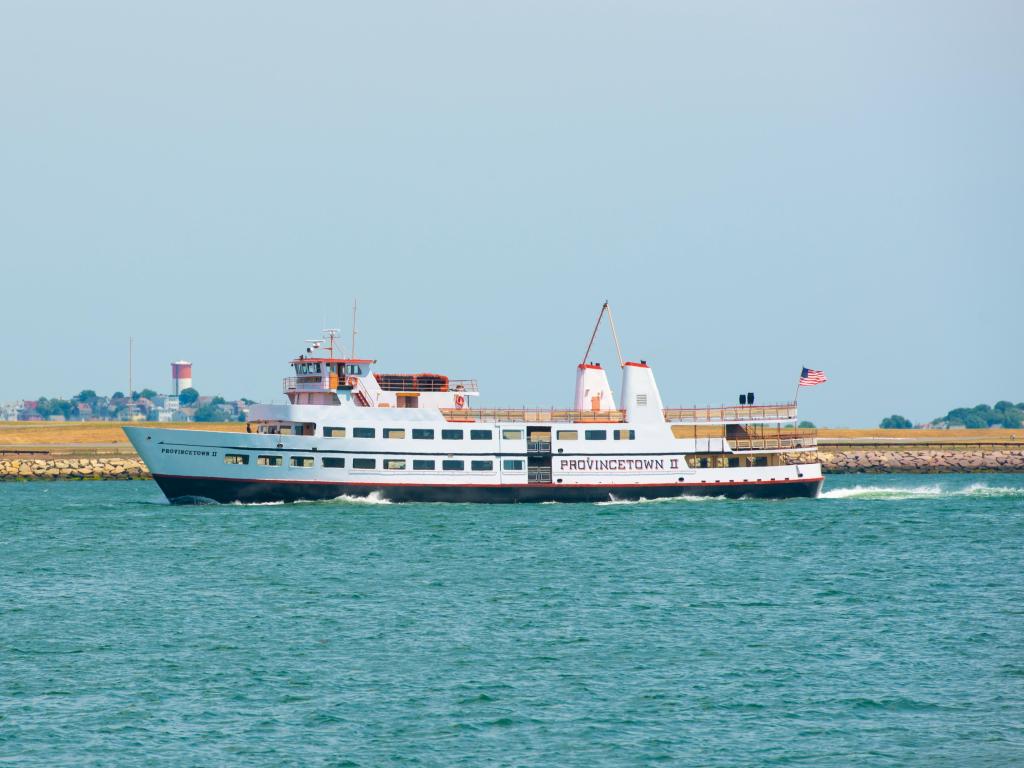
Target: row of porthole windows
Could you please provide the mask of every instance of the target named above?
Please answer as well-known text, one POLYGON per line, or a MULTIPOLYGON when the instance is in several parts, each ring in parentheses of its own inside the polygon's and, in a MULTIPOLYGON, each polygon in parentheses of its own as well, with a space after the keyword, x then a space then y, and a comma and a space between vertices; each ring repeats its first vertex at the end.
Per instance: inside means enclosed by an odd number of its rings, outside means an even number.
MULTIPOLYGON (((375 469, 379 466, 376 458, 361 457, 352 459, 351 465, 352 469, 375 469)), ((407 459, 381 459, 381 468, 388 470, 405 470, 409 468, 407 459)), ((415 459, 411 461, 413 471, 436 471, 436 461, 431 459, 415 459)), ((281 466, 284 458, 278 455, 257 455, 256 464, 260 466, 281 466)), ((445 471, 466 471, 466 464, 465 460, 447 459, 441 462, 441 469, 445 471)), ((314 468, 314 456, 291 456, 290 463, 291 467, 306 468, 314 468)), ((494 471, 494 460, 470 460, 470 471, 494 471)), ((347 460, 343 457, 323 457, 321 461, 324 468, 345 468, 347 460)), ((246 454, 225 454, 224 459, 225 464, 248 465, 250 456, 246 454)), ((502 466, 505 471, 524 471, 524 460, 514 459, 507 459, 502 461, 502 466)))
MULTIPOLYGON (((412 439, 435 439, 437 430, 430 428, 382 428, 381 435, 384 439, 404 439, 410 431, 412 439)), ((377 438, 377 429, 372 427, 353 427, 352 438, 377 438)), ((442 440, 462 440, 465 436, 465 429, 441 429, 440 434, 442 440)), ((330 427, 324 426, 323 431, 325 437, 334 438, 347 438, 347 427, 330 427)), ((470 440, 492 440, 494 435, 491 429, 470 429, 470 440)), ((617 429, 612 431, 613 440, 635 440, 635 429, 617 429)), ((608 430, 584 430, 584 440, 608 440, 608 430)), ((503 429, 502 440, 524 440, 524 431, 519 429, 503 429)), ((557 440, 579 440, 579 430, 556 430, 557 440)))

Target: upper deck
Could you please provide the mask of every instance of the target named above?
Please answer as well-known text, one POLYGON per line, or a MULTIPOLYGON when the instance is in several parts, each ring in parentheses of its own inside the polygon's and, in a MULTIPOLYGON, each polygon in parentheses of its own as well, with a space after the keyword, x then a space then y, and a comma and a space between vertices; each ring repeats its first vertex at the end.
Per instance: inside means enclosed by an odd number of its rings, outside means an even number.
MULTIPOLYGON (((583 410, 528 408, 513 409, 499 408, 482 409, 440 409, 447 421, 472 422, 529 422, 546 423, 550 422, 605 423, 623 423, 627 421, 626 410, 583 410)), ((676 408, 663 409, 664 421, 674 424, 714 425, 771 423, 796 420, 797 416, 797 406, 795 402, 780 404, 676 408)))

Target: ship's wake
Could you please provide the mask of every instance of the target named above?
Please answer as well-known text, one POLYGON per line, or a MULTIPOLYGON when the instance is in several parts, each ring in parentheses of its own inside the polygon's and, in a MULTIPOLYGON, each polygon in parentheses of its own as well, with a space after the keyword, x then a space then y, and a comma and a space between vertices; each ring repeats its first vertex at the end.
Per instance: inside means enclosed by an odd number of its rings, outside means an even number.
POLYGON ((842 499, 888 500, 931 499, 946 497, 999 498, 1024 498, 1024 487, 1000 486, 991 486, 985 483, 975 483, 962 488, 949 488, 938 484, 907 487, 885 486, 858 486, 827 490, 821 493, 819 499, 842 499))
POLYGON ((619 499, 610 494, 607 501, 594 502, 595 506, 631 505, 644 504, 677 503, 675 502, 697 502, 718 501, 727 500, 726 496, 705 496, 685 495, 670 497, 646 498, 642 497, 638 499, 619 499))

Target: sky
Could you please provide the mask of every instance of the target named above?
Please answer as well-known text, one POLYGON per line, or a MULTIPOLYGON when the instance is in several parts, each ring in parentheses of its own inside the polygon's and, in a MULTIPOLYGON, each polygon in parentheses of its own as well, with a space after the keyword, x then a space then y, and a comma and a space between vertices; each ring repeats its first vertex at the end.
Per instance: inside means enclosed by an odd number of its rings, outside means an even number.
MULTIPOLYGON (((571 405, 575 373, 602 301, 610 300, 626 357, 652 364, 666 405, 730 403, 752 389, 760 402, 791 399, 801 365, 824 369, 830 382, 800 393, 801 414, 822 426, 868 427, 893 412, 924 422, 958 406, 1024 399, 1021 296, 1024 285, 1024 59, 1020 47, 1024 5, 1015 1, 543 2, 65 2, 6 0, 0 6, 0 276, 4 309, 0 401, 128 388, 128 337, 134 337, 133 384, 168 391, 171 360, 191 359, 200 392, 279 403, 288 361, 327 325, 349 337, 352 299, 360 301, 357 353, 378 358, 381 372, 433 371, 480 380, 482 405, 571 405)), ((601 333, 591 356, 618 376, 610 335, 601 333)))

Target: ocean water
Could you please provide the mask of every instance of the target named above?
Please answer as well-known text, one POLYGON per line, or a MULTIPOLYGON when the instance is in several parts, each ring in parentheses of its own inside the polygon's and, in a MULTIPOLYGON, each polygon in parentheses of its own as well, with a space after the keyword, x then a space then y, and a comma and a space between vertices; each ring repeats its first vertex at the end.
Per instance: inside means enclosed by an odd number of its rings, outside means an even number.
POLYGON ((22 766, 158 765, 509 766, 695 765, 716 766, 1001 766, 1024 765, 1024 476, 830 476, 822 499, 785 501, 667 501, 586 505, 401 505, 345 501, 291 505, 171 507, 149 482, 0 484, 0 763, 22 766))

